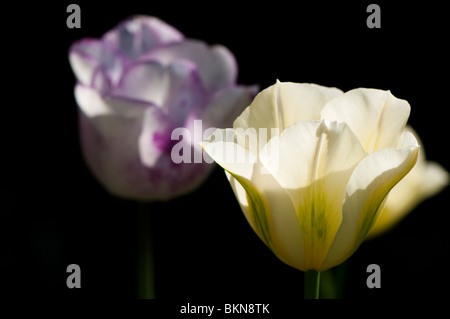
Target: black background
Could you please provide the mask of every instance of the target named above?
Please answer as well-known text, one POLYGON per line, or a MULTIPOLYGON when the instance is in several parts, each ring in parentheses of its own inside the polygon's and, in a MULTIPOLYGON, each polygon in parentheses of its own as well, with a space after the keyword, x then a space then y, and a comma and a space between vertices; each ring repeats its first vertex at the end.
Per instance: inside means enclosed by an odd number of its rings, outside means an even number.
MULTIPOLYGON (((397 97, 408 100, 412 108, 409 122, 419 134, 425 146, 427 157, 450 169, 448 158, 448 53, 445 11, 429 2, 416 5, 408 2, 393 4, 387 1, 373 1, 381 6, 381 29, 369 29, 366 25, 368 0, 346 3, 268 1, 256 3, 213 1, 208 2, 126 1, 122 3, 77 1, 61 1, 50 4, 18 5, 3 12, 7 26, 4 30, 4 53, 7 85, 3 87, 3 171, 4 196, 0 226, 1 246, 0 290, 3 295, 15 298, 105 298, 136 299, 137 229, 137 203, 110 196, 95 179, 82 159, 78 139, 77 108, 73 95, 75 79, 68 62, 68 48, 72 42, 84 37, 98 37, 132 14, 145 14, 157 16, 178 29, 187 37, 201 39, 210 44, 222 43, 235 54, 239 65, 239 83, 259 85, 261 89, 280 81, 308 82, 337 87, 345 91, 358 87, 389 89, 397 97), (72 263, 80 265, 82 289, 66 288, 66 266, 72 263), (66 8, 72 2, 81 6, 81 29, 68 29, 66 8)), ((175 313, 183 301, 194 300, 199 304, 234 302, 270 303, 296 309, 303 297, 303 273, 280 262, 262 243, 248 226, 222 170, 217 167, 208 180, 193 193, 164 203, 153 203, 157 298, 175 303, 169 310, 175 313)), ((438 195, 422 203, 393 231, 361 246, 348 263, 349 276, 343 293, 346 299, 433 299, 445 296, 450 283, 446 266, 448 262, 448 188, 438 195), (366 267, 373 263, 381 265, 382 289, 368 289, 366 267)))

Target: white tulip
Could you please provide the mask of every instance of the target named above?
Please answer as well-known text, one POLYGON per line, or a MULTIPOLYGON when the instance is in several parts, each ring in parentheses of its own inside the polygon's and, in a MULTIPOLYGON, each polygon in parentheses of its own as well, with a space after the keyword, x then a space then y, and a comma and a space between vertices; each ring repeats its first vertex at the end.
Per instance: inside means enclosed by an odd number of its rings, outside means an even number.
POLYGON ((389 192, 415 165, 419 151, 419 146, 413 134, 403 131, 411 110, 408 102, 396 98, 388 91, 369 89, 356 89, 345 93, 335 88, 329 88, 311 84, 283 83, 278 82, 274 85, 262 91, 234 122, 233 129, 218 129, 202 143, 202 147, 224 169, 242 209, 251 227, 279 259, 291 266, 304 271, 312 270, 323 271, 339 264, 352 255, 366 237, 382 210, 385 199, 389 192))

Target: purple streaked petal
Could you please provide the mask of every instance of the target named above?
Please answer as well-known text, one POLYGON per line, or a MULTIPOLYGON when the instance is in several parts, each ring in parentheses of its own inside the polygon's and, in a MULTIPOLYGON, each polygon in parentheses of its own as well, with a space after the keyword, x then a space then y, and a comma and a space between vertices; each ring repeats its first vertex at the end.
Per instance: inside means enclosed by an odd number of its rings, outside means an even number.
POLYGON ((211 94, 221 89, 229 86, 235 83, 237 76, 237 64, 233 55, 229 50, 222 46, 218 45, 210 47, 201 41, 189 39, 180 43, 176 43, 168 46, 157 49, 140 58, 143 60, 155 60, 163 64, 168 65, 180 59, 192 61, 197 66, 203 83, 206 88, 211 94))
POLYGON ((164 104, 168 91, 168 77, 167 67, 155 61, 148 61, 144 63, 135 63, 130 65, 124 73, 118 85, 114 90, 114 94, 125 97, 141 99, 155 104, 160 106, 164 104))
MULTIPOLYGON (((188 192, 197 187, 208 175, 214 166, 203 163, 184 163, 176 164, 171 160, 170 153, 172 142, 167 118, 159 108, 151 104, 109 96, 103 97, 91 88, 77 85, 79 92, 83 92, 84 98, 94 104, 102 100, 109 112, 98 113, 94 116, 86 114, 81 107, 79 112, 81 141, 83 154, 88 165, 95 176, 111 193, 121 197, 143 200, 151 200, 168 199, 188 192), (134 111, 130 113, 122 114, 125 104, 134 111)), ((184 138, 181 143, 189 143, 184 138)), ((192 154, 197 150, 191 149, 192 154)))
POLYGON ((168 90, 170 93, 167 97, 165 104, 170 118, 174 126, 183 126, 184 123, 188 115, 196 114, 200 114, 206 106, 208 102, 208 95, 206 89, 204 88, 198 72, 197 66, 190 61, 184 60, 179 60, 169 65, 168 68, 169 81, 168 90))
POLYGON ((103 40, 111 44, 128 57, 133 60, 144 54, 161 46, 176 42, 182 41, 184 37, 178 30, 157 18, 149 16, 133 16, 118 25, 103 36, 103 40))
POLYGON ((156 108, 148 108, 143 119, 142 131, 139 137, 139 152, 142 163, 149 167, 155 166, 157 161, 164 152, 168 152, 167 147, 172 144, 171 137, 171 132, 172 132, 169 120, 166 114, 163 113, 160 109, 155 107, 156 108))
POLYGON ((92 117, 88 115, 80 108, 79 116, 80 134, 80 140, 84 157, 90 169, 100 182, 111 192, 120 196, 128 193, 133 190, 132 186, 125 182, 129 178, 128 173, 128 165, 139 158, 138 140, 142 127, 142 117, 124 117, 113 114, 103 114, 92 117))
POLYGON ((80 110, 88 117, 106 116, 107 115, 119 116, 125 118, 139 118, 142 120, 145 110, 149 107, 155 107, 152 103, 124 97, 120 97, 106 94, 103 95, 95 89, 78 83, 75 87, 75 97, 80 110))
POLYGON ((83 154, 88 165, 94 175, 108 191, 120 197, 138 200, 166 200, 190 192, 205 180, 215 165, 204 163, 186 163, 174 164, 170 156, 170 152, 161 152, 153 166, 146 165, 142 160, 137 142, 142 134, 141 127, 141 120, 137 118, 127 119, 109 115, 90 118, 80 111, 80 131, 83 154), (106 127, 117 129, 113 130, 102 131, 106 127))
POLYGON ((126 58, 122 56, 107 44, 99 40, 86 38, 76 42, 72 45, 69 51, 69 60, 73 70, 78 80, 85 85, 92 85, 93 76, 97 69, 102 69, 108 76, 113 83, 117 83, 125 66, 128 62, 126 58))
POLYGON ((224 89, 215 94, 212 100, 203 114, 203 120, 207 125, 222 128, 228 127, 232 126, 233 122, 236 118, 251 102, 259 90, 257 85, 251 86, 245 86, 241 85, 224 89))
POLYGON ((110 91, 112 87, 112 81, 108 75, 107 75, 106 71, 100 68, 96 68, 96 69, 93 74, 92 78, 91 87, 98 91, 102 93, 105 93, 110 91))
MULTIPOLYGON (((107 95, 103 96, 93 89, 79 84, 76 88, 77 101, 80 105, 79 112, 80 137, 84 157, 92 172, 109 191, 121 197, 139 198, 144 195, 142 191, 143 187, 148 191, 150 185, 146 185, 146 180, 149 159, 153 155, 153 165, 164 152, 161 148, 161 144, 154 145, 152 139, 145 151, 145 157, 142 159, 142 150, 143 136, 149 135, 149 131, 160 134, 166 131, 167 119, 164 119, 159 108, 154 105, 135 100, 116 97, 107 95), (141 173, 145 178, 139 177, 141 173), (147 122, 153 120, 152 124, 147 122)), ((148 192, 149 196, 162 196, 154 193, 148 192)))

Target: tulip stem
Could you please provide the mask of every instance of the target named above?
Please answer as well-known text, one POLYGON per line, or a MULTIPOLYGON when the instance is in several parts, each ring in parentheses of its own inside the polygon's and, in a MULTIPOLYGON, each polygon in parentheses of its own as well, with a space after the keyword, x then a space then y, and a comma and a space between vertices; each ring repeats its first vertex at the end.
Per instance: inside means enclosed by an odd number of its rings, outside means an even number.
POLYGON ((312 270, 304 272, 304 298, 307 299, 319 299, 320 277, 320 272, 312 270))
POLYGON ((153 259, 152 218, 152 212, 148 203, 139 203, 138 234, 139 238, 138 249, 138 289, 138 299, 151 299, 155 298, 154 283, 154 266, 153 259))

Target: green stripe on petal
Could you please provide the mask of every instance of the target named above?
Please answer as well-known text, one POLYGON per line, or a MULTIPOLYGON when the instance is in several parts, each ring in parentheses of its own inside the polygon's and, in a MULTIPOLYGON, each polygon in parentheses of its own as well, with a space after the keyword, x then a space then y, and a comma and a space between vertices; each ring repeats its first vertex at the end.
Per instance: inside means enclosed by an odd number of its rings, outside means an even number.
POLYGON ((254 167, 257 162, 257 157, 250 151, 235 142, 235 132, 230 129, 218 129, 207 139, 200 143, 204 150, 238 182, 246 191, 249 208, 245 213, 247 217, 251 219, 250 224, 254 227, 257 234, 272 251, 274 251, 269 226, 269 221, 265 201, 256 188, 250 181, 254 172, 254 167))
POLYGON ((228 171, 242 186, 246 192, 253 224, 255 231, 264 243, 274 252, 274 248, 272 240, 271 235, 268 216, 266 210, 266 205, 263 198, 252 184, 242 177, 232 173, 233 172, 228 171))

